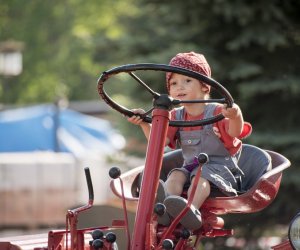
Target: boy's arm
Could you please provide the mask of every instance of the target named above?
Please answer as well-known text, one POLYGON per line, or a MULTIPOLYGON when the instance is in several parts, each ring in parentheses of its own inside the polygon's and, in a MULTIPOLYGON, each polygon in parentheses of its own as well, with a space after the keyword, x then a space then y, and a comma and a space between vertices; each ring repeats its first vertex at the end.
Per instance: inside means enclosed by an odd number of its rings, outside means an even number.
MULTIPOLYGON (((151 124, 144 122, 142 122, 139 124, 142 129, 144 134, 147 139, 148 141, 149 139, 151 128, 151 124)), ((166 146, 168 145, 170 141, 168 137, 166 137, 165 147, 166 146)))
POLYGON ((131 110, 135 115, 131 116, 133 117, 128 117, 127 120, 131 123, 137 125, 139 125, 142 129, 147 140, 149 139, 150 132, 151 128, 151 124, 144 122, 140 115, 145 113, 146 112, 142 109, 135 109, 131 110))
MULTIPOLYGON (((141 117, 138 115, 133 115, 132 117, 128 117, 127 120, 133 124, 138 125, 141 127, 144 134, 147 139, 148 141, 149 139, 151 128, 151 124, 148 123, 143 121, 141 117)), ((132 110, 135 114, 142 114, 145 112, 141 109, 136 109, 132 110)), ((168 145, 170 141, 169 138, 166 138, 166 142, 165 145, 168 145)))
POLYGON ((149 137, 151 129, 151 124, 145 122, 141 122, 143 123, 140 123, 140 127, 142 128, 144 134, 148 141, 149 139, 149 137))
POLYGON ((244 124, 243 116, 241 111, 238 105, 237 104, 233 104, 232 108, 229 108, 223 107, 222 112, 223 116, 229 119, 229 124, 227 133, 232 137, 238 137, 242 132, 244 124))

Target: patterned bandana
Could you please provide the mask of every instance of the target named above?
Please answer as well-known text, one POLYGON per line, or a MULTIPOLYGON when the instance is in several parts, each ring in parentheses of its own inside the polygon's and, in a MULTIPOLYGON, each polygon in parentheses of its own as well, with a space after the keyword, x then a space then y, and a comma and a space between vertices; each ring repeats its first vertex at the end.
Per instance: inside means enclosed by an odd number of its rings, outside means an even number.
MULTIPOLYGON (((200 54, 193 52, 189 52, 187 53, 179 53, 174 57, 171 60, 169 64, 171 66, 179 67, 194 71, 202 74, 206 76, 211 77, 211 70, 209 65, 205 58, 202 54, 200 54)), ((167 72, 166 76, 167 88, 169 92, 169 81, 171 77, 172 73, 171 72, 167 72)), ((208 92, 210 92, 210 86, 205 84, 208 88, 208 92)))

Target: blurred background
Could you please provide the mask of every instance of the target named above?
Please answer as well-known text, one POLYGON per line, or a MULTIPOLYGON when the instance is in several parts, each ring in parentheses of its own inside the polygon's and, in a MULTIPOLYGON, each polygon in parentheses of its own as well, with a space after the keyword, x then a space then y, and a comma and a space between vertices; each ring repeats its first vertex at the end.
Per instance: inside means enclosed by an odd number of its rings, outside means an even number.
MULTIPOLYGON (((125 170, 142 164, 147 142, 140 131, 132 127, 124 118, 101 101, 97 92, 97 79, 103 71, 119 65, 135 63, 168 63, 171 57, 180 52, 194 51, 205 55, 212 69, 212 77, 225 86, 243 110, 245 119, 253 124, 253 134, 245 142, 284 154, 292 163, 292 167, 285 171, 279 193, 273 204, 261 212, 249 215, 226 217, 226 228, 235 227, 235 238, 221 238, 205 241, 202 249, 268 249, 269 245, 286 236, 289 222, 300 209, 299 193, 300 173, 300 119, 299 115, 300 91, 300 2, 296 0, 227 1, 223 0, 159 0, 117 0, 85 1, 81 0, 47 1, 1 0, 0 9, 0 193, 0 233, 10 229, 37 229, 64 223, 65 209, 83 203, 86 198, 83 167, 90 166, 96 182, 97 205, 106 203, 113 198, 108 189, 109 179, 107 173, 110 166, 119 165, 125 170), (62 211, 53 220, 49 221, 49 213, 55 209, 62 211), (65 204, 54 209, 48 205, 61 203, 60 198, 65 204), (36 221, 32 220, 40 211, 44 211, 36 221)), ((130 108, 151 106, 151 99, 134 81, 120 78, 119 84, 109 88, 114 99, 130 108)), ((149 74, 142 79, 157 92, 166 93, 164 77, 158 74, 149 74)))

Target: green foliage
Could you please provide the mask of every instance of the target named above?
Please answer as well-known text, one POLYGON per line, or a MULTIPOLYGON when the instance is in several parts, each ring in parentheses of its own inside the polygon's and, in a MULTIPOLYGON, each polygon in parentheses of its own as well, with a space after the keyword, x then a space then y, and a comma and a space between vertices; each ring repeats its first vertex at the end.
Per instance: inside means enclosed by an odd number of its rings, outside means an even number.
MULTIPOLYGON (((205 55, 212 68, 214 78, 228 88, 243 111, 245 119, 252 122, 254 132, 247 142, 282 153, 292 161, 292 169, 286 171, 281 192, 285 192, 273 206, 260 214, 257 221, 269 226, 275 216, 283 211, 287 214, 280 222, 287 223, 288 214, 292 217, 300 205, 295 200, 298 191, 300 155, 299 129, 300 81, 300 2, 296 0, 227 1, 223 0, 145 0, 85 1, 81 0, 49 1, 2 0, 0 7, 0 41, 11 39, 24 42, 24 71, 20 76, 7 79, 1 77, 1 102, 14 103, 52 102, 60 95, 73 100, 98 98, 96 87, 96 81, 101 72, 112 67, 124 64, 149 62, 167 64, 172 56, 179 52, 188 51, 196 51, 205 55)), ((108 88, 111 94, 124 105, 131 108, 143 107, 147 109, 151 102, 151 97, 132 80, 123 75, 115 79, 118 84, 108 83, 108 88)), ((145 74, 142 79, 155 91, 166 92, 164 74, 145 74)), ((136 135, 136 129, 123 118, 116 114, 115 124, 130 137, 136 135)), ((256 235, 257 224, 247 229, 256 235)), ((139 133, 140 141, 145 142, 143 135, 139 133)))
MULTIPOLYGON (((108 39, 117 39, 123 28, 117 22, 117 13, 127 15, 123 1, 114 1, 113 5, 108 1, 91 1, 87 4, 80 0, 69 1, 2 1, 0 11, 4 14, 1 15, 0 40, 16 40, 24 42, 25 48, 23 52, 24 62, 24 70, 21 76, 10 80, 11 89, 6 98, 7 102, 25 103, 36 102, 52 102, 58 95, 63 95, 73 100, 97 98, 96 85, 96 78, 98 74, 108 67, 108 63, 102 61, 100 65, 94 61, 98 44, 108 39)), ((105 50, 110 50, 107 42, 105 50)), ((2 78, 2 82, 7 81, 2 78)))

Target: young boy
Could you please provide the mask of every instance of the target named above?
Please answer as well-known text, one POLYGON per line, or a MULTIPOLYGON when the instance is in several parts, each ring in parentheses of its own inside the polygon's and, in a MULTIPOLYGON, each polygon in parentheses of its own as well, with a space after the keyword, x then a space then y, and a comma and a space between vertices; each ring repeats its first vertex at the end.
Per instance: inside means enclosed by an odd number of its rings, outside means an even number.
MULTIPOLYGON (((244 122, 241 110, 237 104, 233 104, 232 108, 227 108, 226 105, 217 104, 195 103, 184 103, 182 106, 171 111, 171 120, 184 120, 188 121, 195 120, 204 119, 220 113, 226 118, 214 124, 206 125, 202 127, 185 127, 181 128, 173 127, 169 127, 166 142, 171 148, 175 148, 176 143, 179 142, 183 153, 184 163, 182 167, 173 169, 169 174, 165 184, 165 188, 167 195, 163 198, 167 213, 162 224, 168 224, 168 215, 175 217, 185 208, 187 201, 180 196, 186 184, 191 184, 187 194, 189 196, 197 169, 197 165, 193 164, 195 156, 197 156, 201 153, 206 153, 209 157, 209 161, 202 167, 202 174, 193 199, 191 208, 180 222, 184 227, 193 230, 197 229, 201 227, 201 215, 198 209, 212 192, 218 189, 227 196, 237 195, 238 185, 236 177, 244 174, 237 165, 242 142, 240 138, 247 136, 251 133, 251 125, 244 122)), ((207 100, 210 96, 210 86, 196 79, 175 73, 167 73, 166 77, 167 83, 167 88, 171 97, 181 100, 197 100, 202 99, 207 100)), ((211 69, 204 56, 193 52, 187 53, 180 53, 170 60, 169 65, 185 68, 202 74, 211 77, 211 69)), ((151 125, 145 122, 138 116, 133 116, 127 120, 135 125, 140 125, 147 139, 149 136, 151 125)), ((140 109, 136 109, 132 111, 137 114, 141 114, 145 112, 140 109)))

